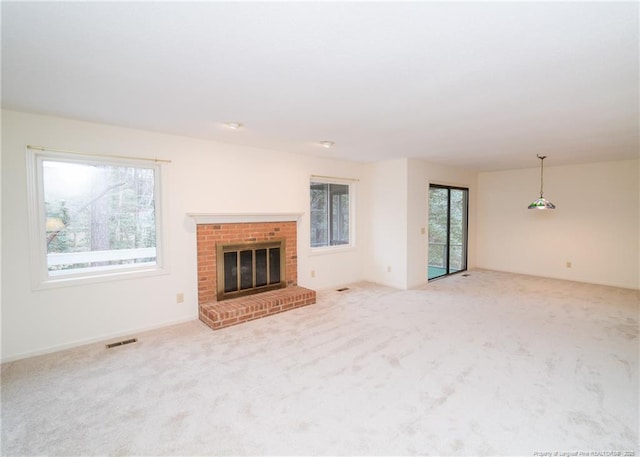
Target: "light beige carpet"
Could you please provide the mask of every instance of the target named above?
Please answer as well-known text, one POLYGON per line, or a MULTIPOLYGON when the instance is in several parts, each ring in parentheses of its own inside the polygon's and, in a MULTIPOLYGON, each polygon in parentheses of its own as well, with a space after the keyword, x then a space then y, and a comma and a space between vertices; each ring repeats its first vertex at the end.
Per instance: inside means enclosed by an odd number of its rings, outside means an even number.
POLYGON ((139 343, 106 351, 102 343, 2 365, 2 455, 428 455, 536 455, 544 452, 601 451, 638 452, 638 295, 636 291, 486 271, 472 271, 467 278, 459 275, 431 283, 421 290, 401 291, 370 284, 355 284, 349 291, 319 293, 318 304, 215 332, 197 321, 137 335, 139 343))

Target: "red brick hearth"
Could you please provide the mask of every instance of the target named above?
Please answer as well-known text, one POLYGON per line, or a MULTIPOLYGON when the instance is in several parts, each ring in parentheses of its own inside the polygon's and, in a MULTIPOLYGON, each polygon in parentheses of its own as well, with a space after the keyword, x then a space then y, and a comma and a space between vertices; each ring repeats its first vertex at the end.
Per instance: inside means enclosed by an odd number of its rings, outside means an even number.
POLYGON ((199 305, 199 316, 201 320, 214 330, 259 318, 315 303, 316 299, 314 291, 296 286, 291 286, 286 288, 238 298, 199 305))
POLYGON ((212 329, 218 329, 315 303, 316 299, 315 291, 297 286, 297 223, 293 221, 279 222, 233 223, 198 223, 197 229, 198 294, 199 318, 212 329), (251 243, 285 239, 286 287, 257 294, 221 301, 217 301, 217 259, 216 246, 220 243, 251 243))

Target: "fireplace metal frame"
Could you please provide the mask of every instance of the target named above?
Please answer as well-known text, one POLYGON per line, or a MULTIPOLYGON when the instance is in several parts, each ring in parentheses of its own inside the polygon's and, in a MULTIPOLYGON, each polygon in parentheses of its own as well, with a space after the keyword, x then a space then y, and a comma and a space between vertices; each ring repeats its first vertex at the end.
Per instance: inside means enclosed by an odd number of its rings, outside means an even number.
MULTIPOLYGON (((216 277, 217 300, 220 301, 259 293, 286 287, 286 240, 283 238, 266 241, 238 243, 218 243, 216 246, 216 277), (224 254, 228 252, 238 252, 238 265, 237 267, 240 271, 240 251, 252 251, 252 262, 253 288, 240 290, 240 283, 237 291, 227 292, 224 291, 224 254), (272 248, 280 248, 280 282, 257 287, 255 286, 256 280, 255 250, 270 249, 272 248)), ((271 266, 267 260, 267 277, 270 277, 269 267, 271 266)), ((239 284, 242 276, 238 273, 238 282, 239 284)))

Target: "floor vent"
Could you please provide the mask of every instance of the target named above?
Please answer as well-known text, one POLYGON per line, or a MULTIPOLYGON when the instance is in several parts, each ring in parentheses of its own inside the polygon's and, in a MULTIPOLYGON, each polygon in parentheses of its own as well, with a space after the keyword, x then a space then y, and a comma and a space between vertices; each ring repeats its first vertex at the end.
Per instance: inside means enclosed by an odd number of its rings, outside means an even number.
POLYGON ((134 343, 138 341, 137 338, 132 338, 130 339, 124 340, 117 342, 106 344, 106 348, 109 349, 120 346, 129 344, 134 343))
POLYGON ((466 273, 461 275, 464 277, 467 277, 471 275, 468 273, 466 273))
POLYGON ((337 289, 338 292, 341 292, 349 290, 349 288, 348 287, 345 287, 337 289))

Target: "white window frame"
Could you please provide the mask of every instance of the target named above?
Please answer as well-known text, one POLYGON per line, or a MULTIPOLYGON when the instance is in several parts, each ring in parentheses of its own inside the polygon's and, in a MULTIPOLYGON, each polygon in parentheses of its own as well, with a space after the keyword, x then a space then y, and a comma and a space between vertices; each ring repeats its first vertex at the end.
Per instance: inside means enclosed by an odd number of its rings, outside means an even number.
MULTIPOLYGON (((309 190, 312 183, 333 184, 347 185, 349 194, 349 244, 320 246, 315 247, 310 245, 310 232, 307 238, 310 247, 310 251, 312 255, 328 254, 338 252, 354 250, 356 246, 356 240, 355 236, 356 230, 355 214, 356 202, 356 180, 350 179, 333 178, 316 176, 311 176, 309 183, 309 190)), ((309 232, 312 229, 311 204, 309 199, 309 232)))
MULTIPOLYGON (((152 163, 142 160, 105 156, 90 155, 26 148, 27 175, 27 188, 32 288, 36 290, 152 276, 168 273, 168 264, 166 254, 166 236, 163 228, 166 224, 162 207, 164 187, 162 184, 164 169, 159 162, 152 163), (47 160, 55 160, 83 164, 103 164, 115 166, 136 166, 154 169, 154 187, 156 235, 156 261, 154 265, 142 264, 118 265, 96 269, 84 269, 80 272, 61 275, 51 274, 48 269, 48 255, 46 241, 46 212, 44 206, 44 188, 42 163, 47 160)), ((102 251, 99 255, 108 261, 112 251, 102 251)), ((73 254, 59 254, 63 256, 81 256, 85 253, 75 253, 73 254)))

